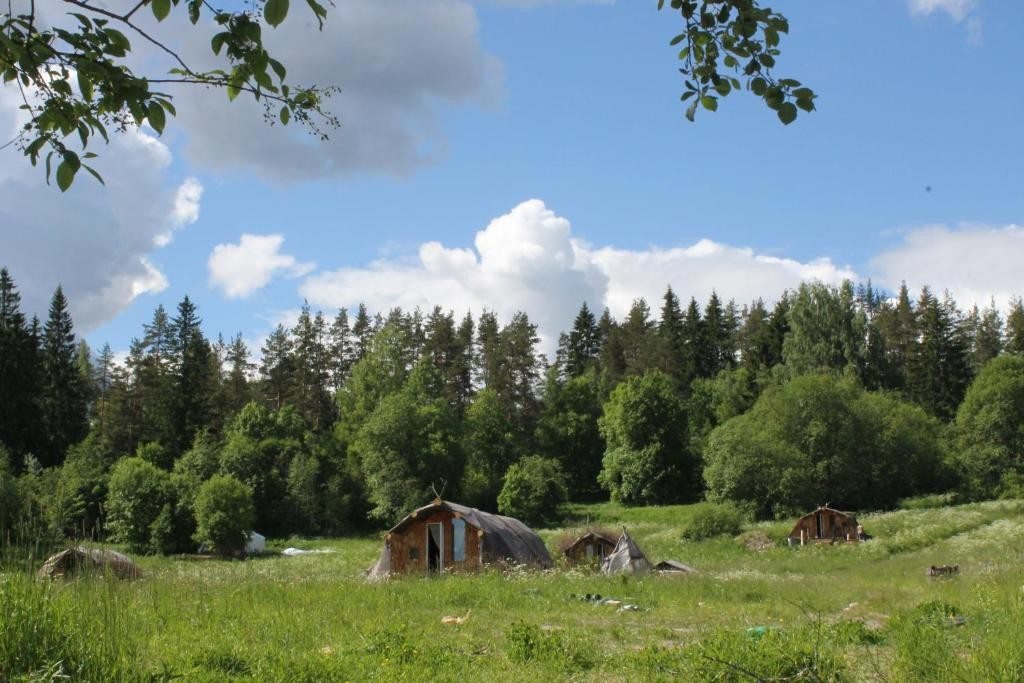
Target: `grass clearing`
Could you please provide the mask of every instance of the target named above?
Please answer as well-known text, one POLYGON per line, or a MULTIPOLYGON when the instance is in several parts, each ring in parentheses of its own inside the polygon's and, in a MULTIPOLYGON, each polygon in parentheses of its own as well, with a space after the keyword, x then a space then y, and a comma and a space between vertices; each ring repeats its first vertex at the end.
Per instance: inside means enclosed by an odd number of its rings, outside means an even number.
MULTIPOLYGON (((909 509, 859 517, 875 541, 841 546, 748 550, 738 539, 681 540, 695 506, 626 509, 610 504, 575 506, 569 525, 626 526, 653 561, 676 558, 699 570, 686 576, 606 577, 577 569, 398 579, 377 586, 362 579, 381 547, 377 537, 320 540, 284 539, 270 543, 274 551, 293 546, 330 552, 290 557, 277 555, 245 561, 139 557, 145 578, 128 584, 97 576, 56 584, 33 580, 31 571, 42 559, 6 549, 0 586, 0 679, 9 680, 167 680, 176 675, 194 681, 473 680, 750 680, 749 674, 810 680, 1021 680, 1024 670, 1024 501, 999 501, 954 507, 909 509), (640 605, 642 612, 624 612, 572 598, 590 592, 640 605), (960 564, 960 574, 945 580, 924 577, 927 565, 960 564), (443 616, 465 617, 461 624, 442 624, 443 616)), ((746 526, 777 541, 789 533, 788 522, 746 526)), ((549 545, 562 531, 552 528, 541 533, 549 545)))

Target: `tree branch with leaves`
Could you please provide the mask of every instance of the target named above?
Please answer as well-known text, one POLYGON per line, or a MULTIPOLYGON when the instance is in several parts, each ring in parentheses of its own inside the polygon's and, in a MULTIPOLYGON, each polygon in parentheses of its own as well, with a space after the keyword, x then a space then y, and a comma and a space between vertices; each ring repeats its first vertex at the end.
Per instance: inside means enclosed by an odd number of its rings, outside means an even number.
MULTIPOLYGON (((164 90, 166 86, 209 87, 224 90, 231 101, 244 92, 263 104, 267 118, 285 125, 294 120, 320 139, 327 139, 326 130, 340 125, 338 119, 325 108, 324 101, 339 89, 332 86, 294 86, 286 81, 286 67, 268 53, 263 40, 263 26, 277 27, 287 18, 290 0, 252 0, 247 10, 221 11, 205 0, 139 0, 122 12, 85 0, 59 0, 69 7, 69 26, 44 26, 37 13, 35 0, 29 0, 28 7, 15 12, 12 0, 8 0, 7 12, 0 12, 0 72, 5 85, 13 84, 21 91, 21 109, 27 118, 15 137, 2 146, 16 145, 35 166, 43 159, 48 183, 56 161, 56 183, 63 192, 71 186, 79 170, 84 169, 102 183, 102 177, 85 162, 97 155, 87 149, 92 138, 98 136, 109 142, 108 129, 120 132, 147 124, 159 134, 164 131, 168 115, 176 116, 172 95, 164 90), (192 67, 187 59, 164 40, 141 27, 136 14, 147 8, 160 23, 180 6, 195 27, 208 16, 215 31, 210 41, 211 52, 223 61, 223 68, 200 70, 192 67), (163 78, 135 74, 126 61, 133 48, 132 40, 166 54, 175 64, 163 78), (77 133, 81 154, 69 146, 77 133)), ((317 0, 305 0, 321 28, 328 10, 317 0)))
MULTIPOLYGON (((692 100, 685 112, 687 119, 694 121, 698 105, 709 111, 717 111, 719 99, 744 88, 761 98, 770 109, 774 110, 782 123, 787 125, 797 119, 798 109, 811 113, 815 108, 816 93, 792 78, 776 78, 773 72, 779 52, 780 35, 789 33, 789 21, 782 15, 758 4, 758 0, 670 0, 669 7, 683 19, 684 29, 671 40, 671 46, 682 45, 678 57, 682 64, 679 69, 684 79, 683 101, 692 100)), ((665 0, 658 0, 659 11, 665 7, 665 0)))

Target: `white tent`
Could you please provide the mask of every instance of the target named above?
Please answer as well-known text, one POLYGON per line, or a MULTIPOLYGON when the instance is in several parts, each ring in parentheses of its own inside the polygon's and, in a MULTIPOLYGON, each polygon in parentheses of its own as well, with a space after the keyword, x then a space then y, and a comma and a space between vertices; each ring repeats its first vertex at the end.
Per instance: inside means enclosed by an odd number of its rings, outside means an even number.
POLYGON ((251 531, 248 536, 245 548, 245 553, 250 555, 265 552, 266 548, 266 537, 255 531, 251 531))
POLYGON ((651 571, 651 565, 643 552, 628 534, 624 528, 622 533, 614 549, 603 562, 601 571, 606 574, 644 574, 651 571))

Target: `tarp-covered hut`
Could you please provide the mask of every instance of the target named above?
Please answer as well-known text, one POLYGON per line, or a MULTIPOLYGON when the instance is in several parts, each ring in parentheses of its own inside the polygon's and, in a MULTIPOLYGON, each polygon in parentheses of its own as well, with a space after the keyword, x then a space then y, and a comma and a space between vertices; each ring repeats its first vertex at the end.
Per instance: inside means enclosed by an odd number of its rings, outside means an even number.
POLYGON ((245 553, 249 555, 262 553, 266 551, 266 537, 255 531, 251 531, 247 537, 245 548, 245 553))
POLYGON ((136 564, 128 557, 115 551, 95 548, 75 547, 63 551, 52 556, 46 560, 38 572, 39 578, 69 578, 84 573, 104 574, 108 573, 121 579, 138 579, 143 574, 136 564))
POLYGON ((604 561, 601 571, 606 574, 641 574, 648 573, 651 569, 651 565, 646 556, 628 533, 624 529, 614 548, 604 561))
POLYGON ((454 570, 474 570, 488 564, 506 563, 548 568, 552 566, 552 560, 543 542, 535 532, 517 519, 484 512, 477 509, 438 499, 430 504, 413 511, 387 533, 379 560, 369 572, 369 579, 381 579, 391 574, 414 573, 431 574, 454 570))
POLYGON ((564 549, 563 553, 570 564, 582 564, 586 563, 599 564, 610 554, 616 545, 616 541, 600 531, 591 529, 582 534, 564 549))
POLYGON ((788 537, 790 545, 810 543, 829 543, 851 541, 858 541, 861 533, 856 518, 853 513, 836 510, 826 505, 821 506, 799 518, 788 537))

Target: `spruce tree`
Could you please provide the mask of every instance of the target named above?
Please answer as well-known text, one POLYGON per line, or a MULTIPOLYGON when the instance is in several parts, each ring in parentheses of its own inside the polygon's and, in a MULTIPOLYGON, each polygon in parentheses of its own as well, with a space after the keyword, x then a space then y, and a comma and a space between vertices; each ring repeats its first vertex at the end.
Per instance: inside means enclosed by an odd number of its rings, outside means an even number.
POLYGON ((218 375, 214 373, 213 352, 201 329, 202 320, 198 316, 196 307, 186 294, 177 307, 176 316, 171 320, 170 335, 172 389, 171 414, 171 431, 161 443, 177 458, 190 447, 198 430, 207 425, 211 416, 211 400, 219 379, 218 375))
POLYGON ((620 326, 620 335, 627 374, 631 375, 642 374, 655 366, 657 358, 655 340, 655 325, 650 316, 650 307, 644 298, 637 298, 633 303, 625 320, 620 326))
POLYGON ((47 438, 42 452, 37 454, 43 466, 54 466, 62 463, 69 447, 84 438, 88 430, 87 416, 86 387, 76 359, 75 335, 67 301, 59 285, 51 300, 48 317, 43 329, 42 365, 43 371, 42 409, 43 425, 47 438))
POLYGON ((365 304, 360 303, 358 307, 357 314, 352 326, 352 332, 354 339, 354 351, 353 364, 363 358, 368 350, 369 344, 374 332, 374 326, 367 312, 365 304))
POLYGON ((20 296, 14 282, 6 268, 0 268, 0 404, 4 415, 0 422, 0 442, 14 456, 12 464, 14 468, 20 467, 23 456, 34 450, 34 446, 42 434, 38 427, 39 415, 38 410, 40 363, 37 344, 23 314, 20 310, 20 296))
POLYGON ((1003 321, 993 299, 980 314, 974 330, 970 354, 970 364, 972 375, 976 375, 990 360, 1001 354, 1003 341, 1003 321))
POLYGON ((1015 297, 1011 302, 1010 310, 1007 318, 1006 325, 1005 342, 1004 347, 1007 353, 1018 355, 1024 355, 1024 306, 1020 297, 1015 297))
POLYGON ((585 301, 581 307, 574 321, 572 329, 566 338, 565 363, 565 373, 567 377, 576 377, 584 373, 596 362, 599 351, 599 345, 597 321, 585 301))

